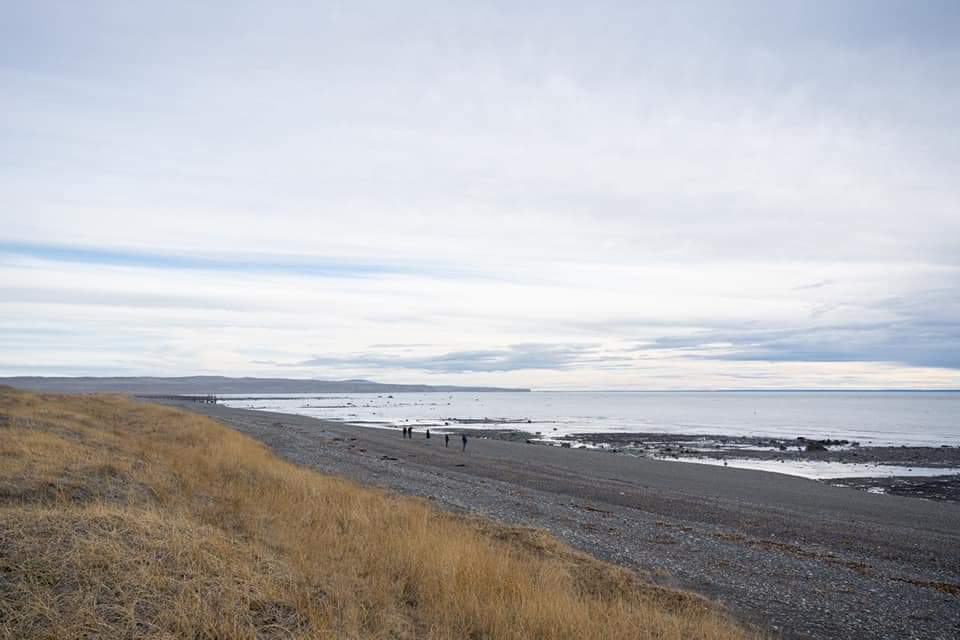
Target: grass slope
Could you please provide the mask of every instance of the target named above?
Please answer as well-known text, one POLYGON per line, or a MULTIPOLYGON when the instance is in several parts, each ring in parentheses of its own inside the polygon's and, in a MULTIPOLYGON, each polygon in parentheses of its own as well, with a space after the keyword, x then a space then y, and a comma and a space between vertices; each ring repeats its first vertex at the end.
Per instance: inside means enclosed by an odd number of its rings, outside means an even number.
POLYGON ((517 638, 752 638, 701 597, 650 586, 631 573, 575 552, 541 532, 441 513, 420 500, 393 495, 283 462, 260 444, 202 416, 114 396, 38 395, 0 387, 0 638, 517 638))

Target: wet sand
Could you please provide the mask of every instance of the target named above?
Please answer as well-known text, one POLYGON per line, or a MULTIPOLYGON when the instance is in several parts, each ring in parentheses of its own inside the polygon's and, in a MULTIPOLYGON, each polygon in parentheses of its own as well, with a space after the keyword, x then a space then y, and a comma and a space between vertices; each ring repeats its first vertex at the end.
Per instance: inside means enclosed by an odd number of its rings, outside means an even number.
POLYGON ((960 634, 960 505, 871 493, 779 474, 611 454, 603 451, 541 446, 506 440, 472 438, 464 454, 453 437, 450 449, 444 448, 442 436, 425 440, 421 431, 411 439, 401 439, 400 430, 367 428, 292 415, 186 403, 183 408, 205 413, 268 444, 280 455, 309 466, 401 492, 426 497, 443 509, 471 511, 506 521, 543 527, 577 548, 637 570, 664 584, 696 590, 725 604, 738 617, 789 638, 868 638, 889 637, 954 638, 960 634))
MULTIPOLYGON (((783 463, 782 473, 804 476, 803 472, 789 470, 794 463, 828 463, 836 476, 826 469, 817 480, 839 486, 846 486, 870 492, 956 502, 960 502, 960 446, 927 447, 909 446, 865 446, 845 440, 810 440, 802 437, 787 439, 749 436, 697 435, 628 432, 620 433, 583 433, 558 436, 509 428, 491 429, 443 427, 445 431, 468 434, 473 437, 573 448, 600 448, 611 453, 668 460, 711 463, 729 461, 730 466, 751 468, 752 463, 783 463), (945 474, 926 476, 918 474, 925 469, 941 471, 945 474), (876 469, 876 476, 864 476, 864 467, 876 469), (844 477, 850 468, 857 468, 857 477, 844 477)), ((778 472, 776 464, 760 465, 760 470, 778 472)))

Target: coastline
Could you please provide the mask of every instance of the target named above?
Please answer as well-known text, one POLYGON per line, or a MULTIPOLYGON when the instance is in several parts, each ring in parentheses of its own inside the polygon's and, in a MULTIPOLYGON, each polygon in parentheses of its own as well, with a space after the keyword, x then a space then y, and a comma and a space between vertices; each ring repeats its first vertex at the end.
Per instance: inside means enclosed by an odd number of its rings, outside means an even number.
POLYGON ((578 549, 637 570, 666 585, 692 589, 724 603, 739 618, 790 638, 853 638, 898 637, 910 633, 929 638, 953 637, 960 625, 960 505, 868 493, 778 474, 701 465, 489 439, 470 439, 467 453, 443 448, 442 439, 402 439, 398 429, 376 429, 294 415, 208 405, 182 407, 211 416, 267 444, 278 454, 301 464, 407 494, 425 497, 444 509, 479 513, 502 521, 542 527, 578 549))
MULTIPOLYGON (((428 429, 437 434, 466 435, 475 438, 566 448, 584 448, 615 454, 755 470, 806 478, 830 484, 871 492, 960 503, 960 446, 865 446, 847 440, 792 438, 640 432, 593 432, 556 435, 521 428, 535 423, 525 419, 448 419, 432 423, 419 423, 414 426, 418 433, 428 429), (495 425, 480 428, 473 425, 495 425)), ((400 428, 397 424, 382 422, 330 420, 336 423, 390 430, 400 428)))
POLYGON ((374 427, 424 429, 572 448, 594 448, 628 455, 769 471, 825 481, 872 477, 878 480, 862 488, 871 491, 891 491, 935 499, 960 500, 960 439, 955 428, 960 396, 942 392, 834 391, 830 394, 796 389, 792 392, 605 392, 506 394, 407 394, 306 399, 269 397, 222 398, 228 406, 292 413, 374 427), (888 478, 940 477, 946 475, 955 476, 953 483, 936 483, 943 490, 909 492, 910 483, 889 484, 888 478))
POLYGON ((828 483, 867 491, 945 501, 960 502, 960 447, 945 445, 937 447, 913 446, 865 446, 846 440, 815 440, 799 437, 791 439, 766 437, 648 433, 585 433, 559 437, 548 441, 530 441, 547 445, 598 447, 615 453, 705 464, 719 464, 742 468, 749 468, 809 478, 828 483))

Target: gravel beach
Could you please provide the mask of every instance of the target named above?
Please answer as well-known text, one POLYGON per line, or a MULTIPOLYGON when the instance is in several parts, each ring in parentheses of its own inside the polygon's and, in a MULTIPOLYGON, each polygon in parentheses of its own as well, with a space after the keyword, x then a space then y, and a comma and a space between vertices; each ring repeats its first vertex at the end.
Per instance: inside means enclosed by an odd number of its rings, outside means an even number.
POLYGON ((269 445, 278 455, 313 468, 431 500, 440 508, 476 513, 513 523, 542 527, 578 549, 634 569, 661 584, 695 590, 720 602, 739 618, 785 638, 960 638, 960 504, 878 494, 773 473, 658 460, 593 450, 540 446, 505 440, 471 438, 464 454, 457 438, 445 449, 442 436, 426 440, 422 431, 405 440, 398 429, 374 429, 300 416, 185 402, 177 406, 211 416, 269 445))

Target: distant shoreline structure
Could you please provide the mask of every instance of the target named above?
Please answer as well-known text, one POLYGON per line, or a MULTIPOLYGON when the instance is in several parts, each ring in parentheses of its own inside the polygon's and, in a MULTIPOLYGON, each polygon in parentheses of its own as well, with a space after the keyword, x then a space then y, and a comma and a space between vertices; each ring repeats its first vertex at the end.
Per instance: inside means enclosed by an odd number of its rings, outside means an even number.
POLYGON ((530 388, 509 388, 499 387, 379 383, 367 380, 330 380, 210 376, 153 377, 65 377, 20 376, 16 377, 0 377, 0 384, 35 391, 78 393, 91 393, 104 392, 142 394, 191 395, 251 393, 383 393, 419 392, 530 392, 530 388))

